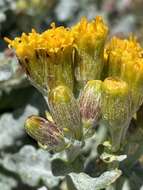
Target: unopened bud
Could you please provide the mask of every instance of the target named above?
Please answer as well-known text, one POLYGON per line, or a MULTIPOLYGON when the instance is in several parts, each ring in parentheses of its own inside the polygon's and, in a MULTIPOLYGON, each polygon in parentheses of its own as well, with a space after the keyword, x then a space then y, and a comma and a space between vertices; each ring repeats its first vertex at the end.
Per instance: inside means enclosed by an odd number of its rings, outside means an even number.
MULTIPOLYGON (((101 104, 101 86, 102 82, 99 80, 91 80, 86 84, 82 93, 81 94, 79 101, 80 107, 80 111, 84 128, 87 132, 92 131, 92 129, 96 126, 101 115, 100 102, 101 104)), ((93 136, 93 133, 92 134, 93 136)))
POLYGON ((66 146, 64 139, 64 137, 61 129, 60 129, 53 123, 49 121, 48 120, 41 117, 35 116, 31 116, 26 120, 25 124, 25 128, 27 133, 40 144, 47 148, 48 150, 59 151, 63 150, 66 146))
POLYGON ((60 128, 66 133, 63 134, 68 134, 66 135, 74 138, 78 140, 81 139, 82 135, 82 129, 80 117, 80 113, 79 109, 78 104, 71 91, 68 87, 64 86, 58 86, 49 93, 49 104, 51 113, 53 118, 56 123, 56 125, 60 128))
POLYGON ((105 79, 102 85, 102 93, 101 104, 102 118, 109 128, 110 136, 111 134, 112 145, 113 151, 117 151, 120 147, 122 137, 128 128, 131 117, 131 103, 130 92, 127 83, 119 79, 112 78, 108 78, 106 79, 105 79))

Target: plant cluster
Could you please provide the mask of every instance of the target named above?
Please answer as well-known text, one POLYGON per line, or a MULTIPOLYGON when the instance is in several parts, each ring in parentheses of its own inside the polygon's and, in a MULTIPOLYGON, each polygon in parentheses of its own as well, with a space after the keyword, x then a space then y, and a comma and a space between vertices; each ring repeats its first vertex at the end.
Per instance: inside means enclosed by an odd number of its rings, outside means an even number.
MULTIPOLYGON (((84 171, 84 165, 83 150, 86 144, 89 139, 98 138, 97 131, 103 128, 106 130, 104 137, 97 147, 98 158, 102 160, 104 169, 116 172, 116 177, 105 185, 105 178, 97 179, 89 189, 101 189, 112 182, 121 175, 120 170, 110 170, 118 168, 123 169, 119 162, 127 158, 123 164, 129 166, 129 164, 135 162, 130 160, 130 156, 129 148, 135 136, 141 143, 142 125, 142 111, 141 106, 143 102, 143 49, 133 35, 126 39, 121 39, 115 36, 111 39, 107 41, 108 32, 108 28, 99 15, 93 20, 89 21, 83 17, 80 22, 69 28, 61 26, 57 28, 53 22, 50 28, 42 33, 38 33, 33 29, 31 33, 27 34, 23 33, 21 37, 17 37, 13 40, 5 38, 8 43, 10 48, 14 49, 18 60, 23 69, 34 86, 41 91, 47 100, 49 108, 45 118, 33 115, 28 118, 25 123, 25 128, 28 134, 38 142, 39 146, 44 149, 56 152, 66 151, 67 155, 67 163, 71 164, 74 172, 84 171), (134 129, 134 134, 130 132, 131 125, 133 120, 138 127, 134 129), (82 160, 83 164, 79 170, 79 158, 82 160), (101 179, 103 185, 96 186, 101 179)), ((76 185, 76 189, 83 189, 75 183, 77 177, 79 181, 88 178, 87 176, 73 176, 78 174, 74 174, 68 178, 70 188, 76 185)), ((135 151, 141 150, 139 145, 135 151)), ((85 186, 84 190, 89 188, 85 186)))

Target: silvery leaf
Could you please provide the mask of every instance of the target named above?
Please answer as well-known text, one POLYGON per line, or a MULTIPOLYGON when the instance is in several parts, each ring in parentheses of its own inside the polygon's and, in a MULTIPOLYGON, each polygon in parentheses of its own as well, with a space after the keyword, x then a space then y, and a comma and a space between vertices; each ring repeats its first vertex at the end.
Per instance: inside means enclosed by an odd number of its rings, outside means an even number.
POLYGON ((22 109, 17 109, 19 110, 12 112, 14 113, 4 113, 0 118, 0 149, 4 148, 13 144, 17 138, 21 137, 25 133, 23 125, 24 125, 24 122, 29 115, 34 114, 38 114, 38 110, 32 106, 30 105, 28 105, 24 110, 22 109), (16 114, 18 117, 15 118, 16 114))
POLYGON ((77 173, 72 173, 67 176, 67 181, 69 190, 98 190, 103 189, 107 187, 111 184, 115 182, 117 178, 121 175, 121 171, 119 170, 112 170, 110 171, 104 172, 102 175, 96 178, 93 178, 84 173, 76 174, 77 173))
POLYGON ((3 166, 3 167, 9 171, 16 173, 21 177, 22 182, 31 186, 35 186, 39 184, 39 181, 42 181, 46 186, 51 188, 58 185, 60 178, 53 176, 52 172, 51 171, 51 159, 52 159, 51 155, 43 150, 39 149, 37 150, 32 146, 27 145, 22 148, 21 149, 19 152, 12 155, 5 155, 2 161, 1 159, 0 162, 3 166))
POLYGON ((2 174, 0 174, 0 189, 3 190, 11 190, 11 189, 16 187, 17 185, 17 183, 15 179, 11 177, 6 176, 2 174))

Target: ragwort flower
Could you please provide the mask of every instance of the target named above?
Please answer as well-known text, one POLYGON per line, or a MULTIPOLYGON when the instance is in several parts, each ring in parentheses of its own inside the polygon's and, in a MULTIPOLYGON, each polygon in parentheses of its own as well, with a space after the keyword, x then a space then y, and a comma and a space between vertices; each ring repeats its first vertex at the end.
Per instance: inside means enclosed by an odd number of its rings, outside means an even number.
POLYGON ((133 113, 137 111, 139 107, 143 102, 143 59, 142 55, 143 51, 141 47, 137 42, 135 38, 131 37, 127 40, 128 39, 120 39, 115 37, 114 36, 107 46, 105 52, 107 61, 108 69, 108 76, 117 77, 127 82, 129 86, 131 92, 132 100, 132 107, 133 113))
POLYGON ((107 27, 100 16, 97 16, 95 19, 89 22, 87 20, 84 16, 79 23, 72 27, 72 32, 74 36, 75 42, 75 46, 74 44, 75 50, 75 75, 79 89, 83 87, 86 83, 88 80, 99 79, 100 79, 101 73, 103 66, 104 46, 108 31, 107 27))
POLYGON ((104 49, 104 47, 108 32, 108 29, 100 16, 98 16, 93 20, 88 22, 86 18, 82 18, 80 22, 70 28, 57 27, 53 23, 51 28, 40 34, 33 30, 28 34, 23 33, 21 37, 16 38, 12 40, 4 38, 15 51, 18 59, 24 70, 34 85, 44 93, 48 98, 49 107, 52 120, 41 118, 34 115, 26 121, 25 126, 27 133, 41 144, 45 144, 49 149, 58 151, 67 148, 65 140, 69 142, 77 141, 81 141, 93 134, 93 128, 101 118, 107 125, 111 138, 113 151, 118 151, 126 134, 128 128, 133 115, 139 108, 143 101, 143 63, 142 48, 137 42, 135 38, 131 37, 128 39, 120 39, 114 36, 104 49))
POLYGON ((16 38, 13 40, 6 38, 4 39, 9 43, 10 47, 14 48, 18 59, 20 63, 24 69, 26 73, 35 86, 42 90, 47 96, 47 91, 48 91, 59 85, 66 85, 73 90, 73 67, 72 58, 71 53, 72 55, 73 38, 68 28, 61 27, 56 27, 53 22, 52 28, 40 34, 33 30, 28 34, 23 33, 21 37, 16 38))

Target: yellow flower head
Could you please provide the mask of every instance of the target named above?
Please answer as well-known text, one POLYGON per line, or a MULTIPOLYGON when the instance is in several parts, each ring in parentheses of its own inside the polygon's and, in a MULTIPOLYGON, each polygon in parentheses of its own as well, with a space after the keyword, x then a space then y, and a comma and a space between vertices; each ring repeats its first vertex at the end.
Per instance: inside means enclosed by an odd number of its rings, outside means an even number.
POLYGON ((100 45, 102 40, 104 42, 106 38, 108 32, 108 28, 103 21, 102 17, 98 16, 95 19, 89 22, 88 21, 84 16, 81 20, 81 21, 74 26, 72 28, 73 35, 75 36, 75 42, 79 48, 83 49, 87 48, 85 47, 91 48, 91 46, 98 47, 100 45))
POLYGON ((107 50, 111 51, 112 49, 112 51, 115 50, 113 51, 123 52, 123 50, 130 51, 131 49, 136 52, 139 52, 141 49, 140 44, 139 44, 134 36, 130 36, 129 39, 122 39, 117 37, 113 37, 110 42, 107 46, 107 50))
POLYGON ((120 39, 116 37, 113 37, 110 43, 107 45, 105 53, 108 66, 108 76, 111 76, 118 77, 123 80, 127 82, 130 88, 132 94, 133 104, 134 110, 138 109, 138 107, 143 101, 143 58, 142 56, 143 50, 135 38, 131 37, 128 39, 120 39))
POLYGON ((109 43, 107 45, 104 56, 109 65, 108 75, 111 76, 119 76, 120 78, 121 72, 121 68, 124 63, 126 64, 132 60, 132 64, 139 58, 141 57, 142 48, 141 47, 134 37, 131 36, 129 39, 122 39, 115 37, 113 37, 109 43))
POLYGON ((107 36, 108 30, 107 26, 105 24, 100 16, 97 16, 95 19, 89 22, 87 20, 84 16, 80 22, 73 26, 71 30, 75 40, 74 42, 75 52, 75 64, 76 62, 75 71, 75 75, 78 85, 77 89, 78 88, 83 88, 83 87, 88 80, 99 79, 100 79, 101 72, 103 67, 103 60, 104 44, 107 36))
POLYGON ((18 57, 22 57, 28 56, 30 57, 35 55, 35 51, 39 49, 44 49, 48 54, 52 56, 52 54, 62 50, 72 45, 73 43, 73 38, 68 28, 60 27, 56 27, 54 22, 51 25, 52 28, 47 30, 44 32, 40 34, 38 33, 33 29, 32 28, 32 32, 28 34, 23 33, 21 37, 17 37, 13 40, 11 40, 7 38, 5 38, 5 42, 6 41, 9 43, 10 47, 14 48, 18 57))
POLYGON ((53 88, 57 86, 58 85, 65 84, 69 86, 71 88, 73 87, 72 64, 72 59, 71 57, 73 41, 74 40, 71 33, 68 28, 60 27, 56 27, 54 23, 53 22, 52 27, 52 28, 40 34, 38 33, 34 30, 32 30, 32 32, 28 34, 23 33, 21 37, 18 37, 13 40, 6 38, 4 39, 10 44, 8 45, 14 49, 15 49, 16 54, 20 62, 28 75, 32 80, 37 85, 41 87, 45 90, 53 88))

